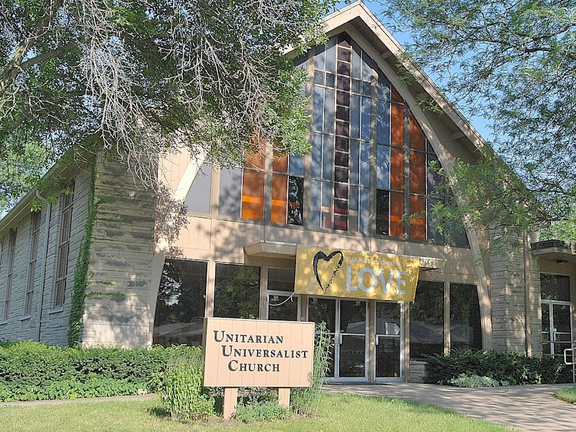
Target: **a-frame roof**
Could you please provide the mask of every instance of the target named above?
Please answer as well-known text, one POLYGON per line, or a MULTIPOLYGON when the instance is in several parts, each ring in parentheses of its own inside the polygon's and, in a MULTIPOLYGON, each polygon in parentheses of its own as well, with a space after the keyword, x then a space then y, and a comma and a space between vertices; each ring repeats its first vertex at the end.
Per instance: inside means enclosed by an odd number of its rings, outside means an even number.
MULTIPOLYGON (((409 58, 405 50, 363 2, 357 1, 329 15, 325 20, 325 32, 329 36, 346 31, 362 48, 369 53, 409 105, 425 130, 431 127, 431 122, 425 120, 436 116, 434 128, 437 135, 441 129, 442 133, 438 138, 446 145, 456 148, 460 146, 466 148, 469 154, 477 154, 476 157, 481 157, 479 151, 486 147, 486 143, 482 137, 417 64, 409 58), (425 98, 432 101, 444 112, 440 116, 436 113, 427 112, 423 107, 418 114, 418 101, 425 98), (409 85, 398 77, 406 72, 413 77, 409 85)), ((466 155, 455 153, 463 159, 472 162, 466 155)), ((436 141, 431 136, 429 129, 427 135, 431 141, 436 141)))

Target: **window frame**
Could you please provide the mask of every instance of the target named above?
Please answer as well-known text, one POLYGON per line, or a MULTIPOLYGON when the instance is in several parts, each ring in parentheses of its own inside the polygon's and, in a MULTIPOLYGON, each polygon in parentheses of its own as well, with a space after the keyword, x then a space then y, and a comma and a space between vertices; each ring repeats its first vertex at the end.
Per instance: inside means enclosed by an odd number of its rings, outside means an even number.
POLYGON ((70 246, 72 234, 73 208, 74 200, 74 183, 70 183, 69 190, 62 193, 60 197, 60 210, 59 214, 60 218, 56 264, 54 277, 55 279, 52 302, 52 309, 58 309, 63 308, 65 301, 65 293, 67 288, 67 284, 70 246))

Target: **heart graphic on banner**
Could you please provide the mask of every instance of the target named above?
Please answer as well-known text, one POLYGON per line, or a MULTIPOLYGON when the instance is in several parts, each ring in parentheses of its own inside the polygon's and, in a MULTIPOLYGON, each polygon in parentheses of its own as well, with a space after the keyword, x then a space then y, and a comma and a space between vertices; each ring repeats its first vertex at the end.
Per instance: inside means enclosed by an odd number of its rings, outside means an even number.
POLYGON ((335 251, 327 255, 324 252, 320 251, 315 254, 313 261, 313 268, 314 274, 319 285, 323 292, 326 292, 332 284, 333 280, 341 266, 344 258, 342 251, 335 251), (318 270, 320 265, 320 271, 318 270))

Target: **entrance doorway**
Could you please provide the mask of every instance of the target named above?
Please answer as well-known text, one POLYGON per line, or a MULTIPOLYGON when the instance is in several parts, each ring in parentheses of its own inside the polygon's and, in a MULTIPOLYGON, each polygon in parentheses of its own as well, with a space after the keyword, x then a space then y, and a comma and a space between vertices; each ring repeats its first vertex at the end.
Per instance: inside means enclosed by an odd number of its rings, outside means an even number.
POLYGON ((572 348, 573 332, 573 308, 571 298, 571 283, 569 275, 565 275, 541 273, 541 284, 542 330, 543 354, 550 356, 563 356, 565 349, 572 348))
POLYGON ((401 366, 402 362, 403 329, 402 322, 403 322, 402 309, 400 303, 382 302, 376 302, 375 325, 375 329, 376 333, 375 338, 376 349, 375 362, 375 380, 380 381, 387 380, 391 378, 401 378, 402 374, 401 366))
POLYGON ((401 304, 393 302, 373 302, 362 300, 309 297, 308 302, 308 320, 316 322, 325 322, 334 342, 331 367, 328 375, 331 380, 338 381, 400 380, 402 376, 401 357, 403 342, 401 304))
POLYGON ((553 356, 564 356, 564 349, 572 348, 572 305, 568 302, 542 300, 542 321, 543 343, 543 354, 553 356))

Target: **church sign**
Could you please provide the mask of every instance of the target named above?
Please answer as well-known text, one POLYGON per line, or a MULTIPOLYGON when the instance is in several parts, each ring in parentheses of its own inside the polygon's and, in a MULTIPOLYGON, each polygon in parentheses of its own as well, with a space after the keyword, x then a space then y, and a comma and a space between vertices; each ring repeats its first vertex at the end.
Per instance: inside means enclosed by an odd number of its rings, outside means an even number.
POLYGON ((314 344, 314 322, 295 322, 243 319, 205 318, 204 345, 205 365, 204 386, 233 387, 275 387, 279 388, 308 387, 312 367, 314 344))

